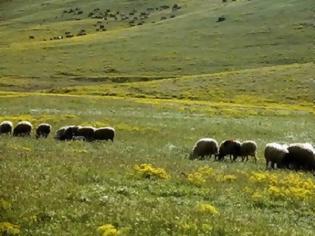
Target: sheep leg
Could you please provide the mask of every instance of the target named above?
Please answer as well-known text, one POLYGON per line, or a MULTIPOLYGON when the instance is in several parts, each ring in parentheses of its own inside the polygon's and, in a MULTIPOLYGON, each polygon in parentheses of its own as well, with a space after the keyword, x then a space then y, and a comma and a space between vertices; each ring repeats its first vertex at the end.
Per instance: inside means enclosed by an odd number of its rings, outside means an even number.
POLYGON ((271 164, 271 168, 274 169, 275 169, 275 162, 272 161, 271 164))
POLYGON ((269 161, 266 161, 266 170, 270 169, 269 168, 269 161))
POLYGON ((257 163, 257 159, 256 154, 252 157, 254 157, 254 162, 257 163))

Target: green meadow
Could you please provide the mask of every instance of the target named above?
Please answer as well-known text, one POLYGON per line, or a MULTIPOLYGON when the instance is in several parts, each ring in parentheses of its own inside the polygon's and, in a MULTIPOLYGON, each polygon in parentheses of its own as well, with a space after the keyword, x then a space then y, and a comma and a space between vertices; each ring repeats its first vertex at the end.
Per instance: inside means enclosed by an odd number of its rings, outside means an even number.
POLYGON ((30 1, 2 0, 0 6, 0 121, 9 120, 15 124, 22 120, 30 121, 34 127, 43 122, 51 123, 53 130, 48 139, 35 139, 34 135, 24 138, 0 135, 0 235, 237 235, 315 235, 315 178, 312 173, 281 170, 267 170, 263 154, 265 145, 270 142, 292 143, 297 142, 315 143, 315 77, 315 35, 314 26, 315 3, 311 0, 248 1, 243 0, 222 2, 214 0, 143 1, 83 0, 30 1), (254 140, 258 143, 257 164, 251 158, 246 162, 237 161, 189 160, 188 156, 195 142, 201 137, 212 137, 219 141, 226 139, 254 140), (59 126, 70 125, 114 126, 116 133, 114 142, 57 141, 53 137, 59 126), (219 16, 225 16, 225 21, 217 22, 219 16), (112 17, 104 16, 108 8, 112 17), (84 28, 86 35, 77 35, 84 28))

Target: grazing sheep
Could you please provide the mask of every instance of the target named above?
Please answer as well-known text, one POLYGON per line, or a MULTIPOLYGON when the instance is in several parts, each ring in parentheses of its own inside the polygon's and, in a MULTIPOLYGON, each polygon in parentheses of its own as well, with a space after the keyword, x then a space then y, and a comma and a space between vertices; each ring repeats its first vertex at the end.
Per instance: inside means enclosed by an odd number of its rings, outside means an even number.
POLYGON ((233 156, 233 160, 234 162, 237 158, 237 157, 241 155, 240 150, 241 152, 241 143, 237 140, 225 140, 220 144, 219 153, 217 156, 219 160, 223 160, 226 155, 230 155, 230 160, 231 158, 231 156, 233 156))
POLYGON ((94 135, 94 139, 97 140, 111 140, 112 142, 114 141, 115 133, 115 129, 111 127, 101 127, 103 128, 99 128, 95 130, 94 135))
POLYGON ((4 121, 0 123, 0 135, 3 134, 11 134, 13 129, 13 123, 10 121, 4 121))
POLYGON ((284 159, 288 154, 289 152, 287 148, 287 145, 283 145, 278 143, 268 143, 265 147, 264 154, 266 162, 266 168, 269 168, 269 163, 271 168, 275 168, 275 163, 277 168, 283 168, 284 166, 284 162, 283 164, 284 159))
POLYGON ((65 126, 60 128, 56 131, 55 136, 54 138, 58 140, 65 140, 65 135, 64 135, 66 130, 68 127, 69 126, 65 126))
POLYGON ((241 147, 241 154, 242 160, 243 162, 245 158, 247 162, 248 160, 248 156, 250 156, 254 157, 255 162, 257 162, 256 152, 257 148, 257 146, 256 142, 249 140, 242 142, 241 147))
POLYGON ((84 138, 88 141, 93 141, 94 139, 95 128, 90 126, 79 126, 76 132, 76 135, 74 136, 79 136, 86 137, 84 138))
POLYGON ((39 124, 36 130, 36 138, 42 138, 40 137, 47 138, 51 131, 51 127, 52 128, 50 124, 46 123, 42 123, 40 124, 39 124))
POLYGON ((225 16, 222 16, 218 17, 218 18, 216 22, 222 22, 226 20, 226 17, 225 16))
POLYGON ((26 121, 20 121, 22 122, 18 122, 13 131, 13 136, 21 136, 19 137, 30 136, 31 134, 32 128, 32 124, 30 122, 26 121))
POLYGON ((55 139, 63 141, 68 140, 72 140, 74 136, 78 135, 76 134, 79 127, 74 125, 69 125, 71 126, 66 126, 62 127, 56 131, 55 139))
POLYGON ((172 8, 172 11, 175 11, 181 9, 181 5, 180 7, 177 3, 175 3, 172 8))
POLYGON ((195 144, 189 157, 189 159, 196 159, 200 157, 200 159, 205 159, 206 156, 209 156, 210 159, 212 155, 217 155, 218 151, 218 145, 217 141, 211 138, 201 138, 203 139, 199 139, 195 144))
POLYGON ((283 163, 287 168, 292 168, 296 170, 298 170, 315 171, 315 150, 313 146, 311 144, 307 143, 297 143, 293 144, 290 144, 288 148, 289 153, 284 160, 283 163))
POLYGON ((77 136, 78 130, 80 126, 78 126, 72 125, 68 127, 65 132, 65 139, 68 140, 72 140, 74 136, 77 136))

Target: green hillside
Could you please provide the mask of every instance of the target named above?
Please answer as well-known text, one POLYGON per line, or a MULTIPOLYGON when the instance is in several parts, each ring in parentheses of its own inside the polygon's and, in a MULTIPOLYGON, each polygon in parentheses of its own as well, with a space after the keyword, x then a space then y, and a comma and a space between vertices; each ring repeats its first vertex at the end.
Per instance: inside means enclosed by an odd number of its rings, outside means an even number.
POLYGON ((264 155, 265 145, 270 142, 289 143, 307 142, 315 145, 315 0, 307 0, 163 0, 159 1, 147 0, 0 0, 0 121, 12 121, 15 125, 22 120, 31 122, 33 126, 32 136, 23 138, 0 134, 0 235, 35 235, 164 236, 217 236, 252 235, 315 236, 315 171, 267 169, 264 155), (189 155, 196 141, 203 137, 215 138, 219 143, 226 139, 253 140, 257 143, 257 163, 252 156, 246 163, 239 158, 233 163, 227 155, 224 161, 206 160, 189 160, 189 155), (60 127, 71 124, 81 126, 114 127, 116 131, 114 142, 96 140, 89 142, 74 140, 65 142, 54 139, 55 133, 60 127), (52 131, 47 139, 35 139, 35 128, 44 121, 52 125, 52 131))
POLYGON ((313 62, 306 64, 295 64, 282 66, 264 67, 257 69, 251 69, 238 71, 224 72, 209 74, 189 76, 159 80, 141 82, 109 83, 86 86, 72 86, 63 88, 48 90, 48 92, 61 93, 80 94, 127 97, 173 99, 198 100, 218 102, 249 104, 279 103, 312 105, 315 101, 315 85, 314 81, 311 77, 315 72, 315 66, 313 62))
POLYGON ((202 74, 230 70, 239 70, 245 68, 256 68, 277 65, 312 62, 315 58, 314 47, 315 41, 314 20, 315 4, 313 0, 245 1, 206 1, 202 0, 190 1, 88 1, 31 1, 0 1, 0 51, 1 57, 0 76, 10 77, 14 79, 55 80, 62 78, 105 78, 113 76, 159 76, 166 77, 170 76, 202 74), (226 16, 226 21, 216 22, 219 16, 226 16), (129 22, 135 18, 139 19, 134 22, 135 26, 130 26, 129 22), (87 35, 75 36, 83 29, 87 35), (66 39, 65 31, 74 36, 66 39), (59 36, 65 37, 60 40, 49 40, 59 36), (181 9, 172 10, 175 3, 181 9), (111 10, 104 19, 106 9, 111 10), (117 19, 111 18, 110 14, 114 14, 117 19), (163 5, 171 8, 161 9, 163 5), (105 32, 99 28, 104 25, 105 32), (128 16, 128 20, 123 20, 124 16, 128 16))

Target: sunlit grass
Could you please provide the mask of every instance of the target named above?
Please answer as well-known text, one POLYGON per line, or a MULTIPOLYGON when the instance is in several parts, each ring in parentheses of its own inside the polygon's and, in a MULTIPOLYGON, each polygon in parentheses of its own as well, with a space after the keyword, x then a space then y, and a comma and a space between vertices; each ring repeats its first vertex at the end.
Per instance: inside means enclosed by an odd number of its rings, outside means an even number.
MULTIPOLYGON (((108 231, 126 235, 150 235, 171 234, 195 235, 252 233, 258 235, 262 233, 277 234, 280 229, 283 234, 311 235, 315 229, 312 219, 315 205, 314 192, 314 177, 309 173, 297 173, 286 171, 266 171, 263 153, 264 144, 273 141, 293 142, 300 141, 315 142, 313 134, 314 127, 313 114, 295 115, 291 112, 284 116, 263 115, 241 116, 230 116, 210 114, 202 107, 210 104, 196 101, 189 102, 189 108, 199 107, 194 112, 180 108, 183 101, 173 102, 162 99, 153 103, 153 99, 128 99, 97 96, 32 94, 4 96, 0 98, 2 118, 14 120, 25 119, 31 120, 35 124, 46 119, 53 125, 53 133, 58 127, 68 124, 79 124, 99 126, 108 125, 113 126, 118 133, 114 142, 58 142, 51 137, 44 140, 36 140, 33 136, 29 138, 0 137, 1 186, 0 203, 0 221, 17 225, 22 235, 41 235, 46 233, 80 235, 96 234, 98 228, 104 225, 112 225, 108 231), (201 137, 212 137, 220 141, 227 138, 252 139, 258 143, 258 162, 236 162, 190 161, 188 155, 195 141, 201 137)), ((245 111, 252 108, 244 106, 245 111)))
POLYGON ((0 135, 0 235, 144 235, 315 235, 315 179, 312 173, 265 169, 264 150, 265 144, 271 142, 293 143, 298 142, 315 143, 314 129, 315 99, 313 39, 313 0, 297 1, 280 0, 250 1, 176 1, 182 8, 175 17, 160 22, 161 12, 154 13, 154 17, 141 26, 127 27, 127 23, 116 22, 106 26, 107 32, 97 32, 94 25, 99 19, 86 18, 89 11, 97 7, 126 12, 136 9, 140 12, 149 7, 159 7, 164 4, 173 5, 175 1, 139 1, 65 0, 45 1, 32 0, 26 1, 4 1, 0 7, 0 121, 9 120, 15 123, 22 120, 30 121, 35 126, 42 122, 49 122, 54 129, 48 139, 35 139, 33 132, 31 137, 23 138, 0 135), (254 140, 258 143, 257 163, 236 161, 192 161, 187 158, 195 142, 202 137, 214 138, 219 142, 226 139, 254 140), (114 142, 57 141, 52 137, 59 127, 71 124, 99 127, 112 126, 117 131, 114 142), (63 10, 81 6, 85 10, 81 20, 61 16, 63 10), (58 40, 48 40, 52 36, 64 35, 67 30, 74 34, 84 28, 89 35, 58 40), (222 15, 227 17, 226 22, 216 23, 217 18, 222 15))

